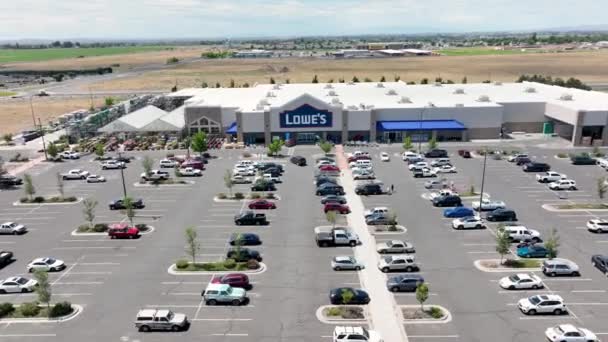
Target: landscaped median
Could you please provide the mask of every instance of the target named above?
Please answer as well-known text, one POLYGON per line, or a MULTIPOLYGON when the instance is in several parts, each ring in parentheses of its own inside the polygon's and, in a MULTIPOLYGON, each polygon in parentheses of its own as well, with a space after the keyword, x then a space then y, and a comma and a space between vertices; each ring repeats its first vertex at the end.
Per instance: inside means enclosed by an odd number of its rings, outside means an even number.
POLYGON ((543 204, 542 208, 548 211, 557 212, 564 211, 562 212, 583 211, 608 211, 608 204, 604 203, 566 203, 564 204, 543 204))
POLYGON ((392 235, 403 234, 407 232, 407 230, 404 226, 400 225, 368 225, 368 228, 370 228, 372 234, 375 235, 392 235))
POLYGON ((368 318, 367 310, 365 306, 349 305, 325 305, 327 306, 322 306, 317 309, 316 314, 317 319, 323 323, 330 324, 347 324, 345 323, 359 324, 367 322, 368 318))
POLYGON ((24 303, 20 304, 4 303, 0 304, 0 323, 32 323, 51 322, 64 321, 72 319, 82 312, 83 307, 79 305, 75 305, 65 301, 54 304, 48 307, 35 302, 24 303))
POLYGON ((136 187, 145 187, 166 186, 186 186, 190 185, 195 184, 195 182, 190 180, 174 179, 170 178, 168 179, 149 181, 142 180, 133 184, 136 187))
POLYGON ((476 268, 484 272, 501 272, 524 271, 540 271, 540 268, 544 259, 506 259, 501 263, 501 259, 484 259, 482 260, 476 260, 474 264, 476 268))
POLYGON ((18 201, 13 203, 14 206, 27 206, 50 205, 62 205, 75 204, 80 202, 84 199, 73 196, 62 197, 62 196, 45 197, 41 196, 34 197, 23 197, 18 201))
POLYGON ((270 192, 263 194, 265 193, 254 192, 246 195, 242 193, 238 192, 232 195, 228 195, 224 193, 219 193, 214 197, 214 201, 219 202, 232 202, 237 201, 235 202, 246 200, 262 199, 276 200, 280 200, 280 197, 274 193, 270 192))
MULTIPOLYGON (((83 236, 104 235, 108 235, 108 231, 111 225, 106 223, 97 223, 93 225, 85 224, 81 225, 70 234, 76 236, 80 235, 83 236)), ((137 224, 133 226, 139 231, 139 233, 143 235, 151 233, 155 228, 146 224, 137 224)))
POLYGON ((231 273, 235 272, 251 274, 257 274, 262 273, 266 270, 266 266, 264 263, 254 260, 250 260, 246 262, 237 262, 231 258, 224 261, 212 262, 198 262, 194 263, 181 259, 176 262, 177 263, 171 265, 168 270, 168 273, 174 275, 189 275, 212 274, 231 273))
POLYGON ((441 306, 437 305, 426 305, 422 307, 419 305, 400 305, 399 307, 401 310, 403 317, 405 323, 412 324, 446 323, 450 322, 452 318, 451 313, 445 308, 441 306))

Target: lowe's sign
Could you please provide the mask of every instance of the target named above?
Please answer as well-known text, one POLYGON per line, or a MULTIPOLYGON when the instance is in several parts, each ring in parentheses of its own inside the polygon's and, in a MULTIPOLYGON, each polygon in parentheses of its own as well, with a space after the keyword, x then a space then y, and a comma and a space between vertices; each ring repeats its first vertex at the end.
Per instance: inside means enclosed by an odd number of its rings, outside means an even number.
POLYGON ((317 109, 309 105, 305 104, 293 110, 279 113, 280 125, 281 128, 300 128, 323 127, 332 127, 332 114, 330 111, 317 109))

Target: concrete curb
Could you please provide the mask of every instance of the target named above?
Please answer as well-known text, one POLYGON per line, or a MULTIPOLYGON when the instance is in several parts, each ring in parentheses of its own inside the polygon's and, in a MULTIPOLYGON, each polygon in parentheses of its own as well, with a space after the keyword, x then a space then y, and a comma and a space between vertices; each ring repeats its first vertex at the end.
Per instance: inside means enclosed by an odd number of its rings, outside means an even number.
POLYGON ((607 212, 608 210, 608 209, 586 209, 582 208, 578 209, 559 209, 550 204, 544 204, 540 206, 545 210, 552 212, 582 212, 580 211, 587 212, 607 212))
POLYGON ((13 206, 43 206, 64 205, 74 205, 79 203, 83 201, 85 199, 81 197, 80 197, 76 200, 78 201, 71 202, 67 202, 47 203, 22 203, 18 201, 12 203, 13 206))
MULTIPOLYGON (((436 307, 442 310, 444 314, 443 318, 435 319, 403 319, 404 324, 444 324, 448 323, 452 321, 452 316, 449 310, 442 306, 433 304, 426 304, 427 306, 432 307, 436 307)), ((406 308, 418 308, 420 305, 398 305, 399 309, 406 308)))
POLYGON ((351 305, 354 307, 359 307, 363 308, 365 318, 361 319, 354 319, 332 318, 328 317, 323 314, 323 312, 326 308, 337 307, 340 305, 323 305, 318 308, 315 313, 316 317, 321 323, 328 324, 336 325, 347 324, 361 324, 369 322, 369 316, 368 311, 366 307, 361 305, 351 305))
POLYGON ((29 324, 52 323, 58 323, 70 321, 80 315, 84 309, 84 307, 76 304, 72 304, 72 308, 74 309, 72 313, 66 316, 55 318, 28 318, 6 319, 4 318, 0 319, 0 323, 17 324, 29 324))
POLYGON ((555 158, 553 159, 562 160, 566 160, 570 158, 568 157, 560 157, 556 155, 552 156, 555 158))
POLYGON ((499 261, 499 259, 480 259, 474 261, 474 266, 479 270, 483 272, 492 273, 516 272, 537 272, 541 271, 541 267, 535 268, 520 268, 504 267, 504 266, 497 268, 489 268, 482 265, 481 264, 482 261, 499 261))
POLYGON ((186 187, 195 184, 195 182, 193 181, 188 180, 187 179, 186 184, 159 184, 143 183, 137 182, 132 185, 135 187, 186 187))
MULTIPOLYGON (((72 237, 73 236, 107 236, 107 232, 103 233, 81 233, 77 232, 77 229, 76 229, 71 232, 72 237)), ((140 235, 146 235, 152 233, 155 229, 155 227, 151 226, 147 226, 149 227, 148 231, 144 232, 140 232, 140 235)))
POLYGON ((255 275, 263 273, 267 270, 267 265, 260 261, 260 269, 252 271, 251 270, 235 271, 177 271, 176 265, 172 264, 168 269, 167 272, 172 275, 208 275, 225 274, 239 272, 237 273, 242 273, 250 275, 255 275))
POLYGON ((396 225, 397 231, 377 231, 375 230, 377 226, 368 226, 368 228, 372 228, 374 230, 370 233, 375 236, 390 235, 398 235, 407 233, 407 228, 401 225, 396 225))

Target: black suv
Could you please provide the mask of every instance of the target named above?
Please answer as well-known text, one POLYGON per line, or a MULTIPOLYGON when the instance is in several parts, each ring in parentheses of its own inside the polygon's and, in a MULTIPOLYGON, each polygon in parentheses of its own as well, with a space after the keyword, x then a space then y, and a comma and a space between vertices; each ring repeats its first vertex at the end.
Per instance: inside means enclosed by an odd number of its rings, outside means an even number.
POLYGON ((316 181, 316 186, 318 187, 324 184, 328 183, 337 184, 337 180, 335 178, 327 177, 319 177, 316 181))
POLYGON ((550 170, 550 165, 545 163, 533 162, 526 164, 523 167, 523 171, 526 172, 546 172, 550 170))
POLYGON ((497 209, 491 212, 490 212, 486 215, 486 219, 489 221, 516 221, 517 217, 515 211, 514 211, 510 209, 497 209))
MULTIPOLYGON (((109 209, 112 210, 126 209, 123 198, 118 200, 115 200, 109 203, 109 209)), ((134 209, 142 209, 145 207, 144 203, 142 199, 132 200, 132 205, 134 209)))
POLYGON ((266 162, 258 165, 258 170, 264 171, 266 174, 270 168, 271 169, 277 170, 281 173, 285 172, 284 171, 283 166, 280 164, 278 164, 270 162, 266 162))
POLYGON ((316 190, 316 195, 322 196, 331 195, 344 195, 344 190, 342 186, 332 183, 327 183, 320 185, 316 190))
POLYGON ((583 156, 575 156, 571 157, 571 163, 574 165, 594 165, 597 163, 595 159, 585 155, 581 155, 583 156))
POLYGON ((234 249, 236 248, 230 248, 226 255, 227 259, 232 259, 238 262, 246 262, 252 259, 259 261, 262 261, 262 257, 258 251, 253 250, 246 248, 234 249))
POLYGON ((22 179, 11 175, 2 175, 4 176, 0 176, 0 187, 4 187, 6 188, 19 185, 22 185, 23 182, 22 179))
POLYGON ((444 158, 448 157, 448 154, 446 150, 440 149, 434 149, 429 151, 428 151, 423 155, 427 158, 444 158))
POLYGON ((383 194, 383 192, 382 187, 378 184, 364 184, 357 186, 355 189, 355 193, 358 195, 372 195, 383 194))
POLYGON ((608 256, 602 255, 593 255, 591 259, 592 265, 594 266, 604 274, 608 274, 608 256))
POLYGON ((290 158, 291 163, 292 163, 298 166, 306 166, 307 164, 306 160, 304 157, 300 156, 294 156, 290 158))
MULTIPOLYGON (((276 191, 276 187, 273 182, 263 181, 259 181, 251 187, 251 191, 276 191)), ((273 175, 273 177, 277 177, 275 176, 273 175)))
POLYGON ((433 206, 438 207, 447 207, 462 206, 462 202, 460 197, 455 195, 446 195, 448 196, 443 196, 435 197, 432 201, 433 206))

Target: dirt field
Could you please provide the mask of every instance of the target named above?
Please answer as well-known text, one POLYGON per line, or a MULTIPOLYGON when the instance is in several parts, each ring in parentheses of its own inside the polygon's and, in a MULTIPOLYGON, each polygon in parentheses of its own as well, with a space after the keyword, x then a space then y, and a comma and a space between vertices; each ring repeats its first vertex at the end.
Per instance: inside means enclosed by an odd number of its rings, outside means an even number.
POLYGON ((535 73, 560 77, 576 77, 585 82, 601 82, 608 81, 608 68, 602 68, 608 61, 608 51, 594 52, 557 53, 485 56, 424 57, 379 59, 322 60, 318 59, 239 59, 209 60, 178 66, 174 68, 146 73, 136 77, 118 79, 97 83, 91 87, 95 90, 142 89, 169 90, 177 81, 179 88, 198 86, 205 82, 211 85, 219 82, 226 87, 233 78, 237 84, 267 83, 271 77, 283 83, 287 78, 292 82, 310 82, 315 74, 323 82, 333 79, 336 83, 341 77, 349 81, 355 74, 361 82, 367 77, 377 82, 384 74, 387 80, 393 80, 397 74, 402 80, 419 82, 423 77, 433 81, 437 77, 441 77, 445 80, 450 79, 458 83, 466 76, 469 82, 479 82, 489 79, 496 81, 514 81, 523 73, 531 74, 535 73))
MULTIPOLYGON (((7 99, 0 101, 0 136, 3 133, 17 133, 25 129, 31 129, 33 125, 31 112, 29 98, 20 98, 18 99, 7 99)), ((89 108, 91 104, 91 97, 80 97, 76 98, 62 97, 34 97, 32 101, 36 118, 40 118, 43 124, 56 117, 62 114, 76 110, 89 108)), ((96 107, 102 105, 104 101, 104 97, 94 97, 94 103, 96 107)))

